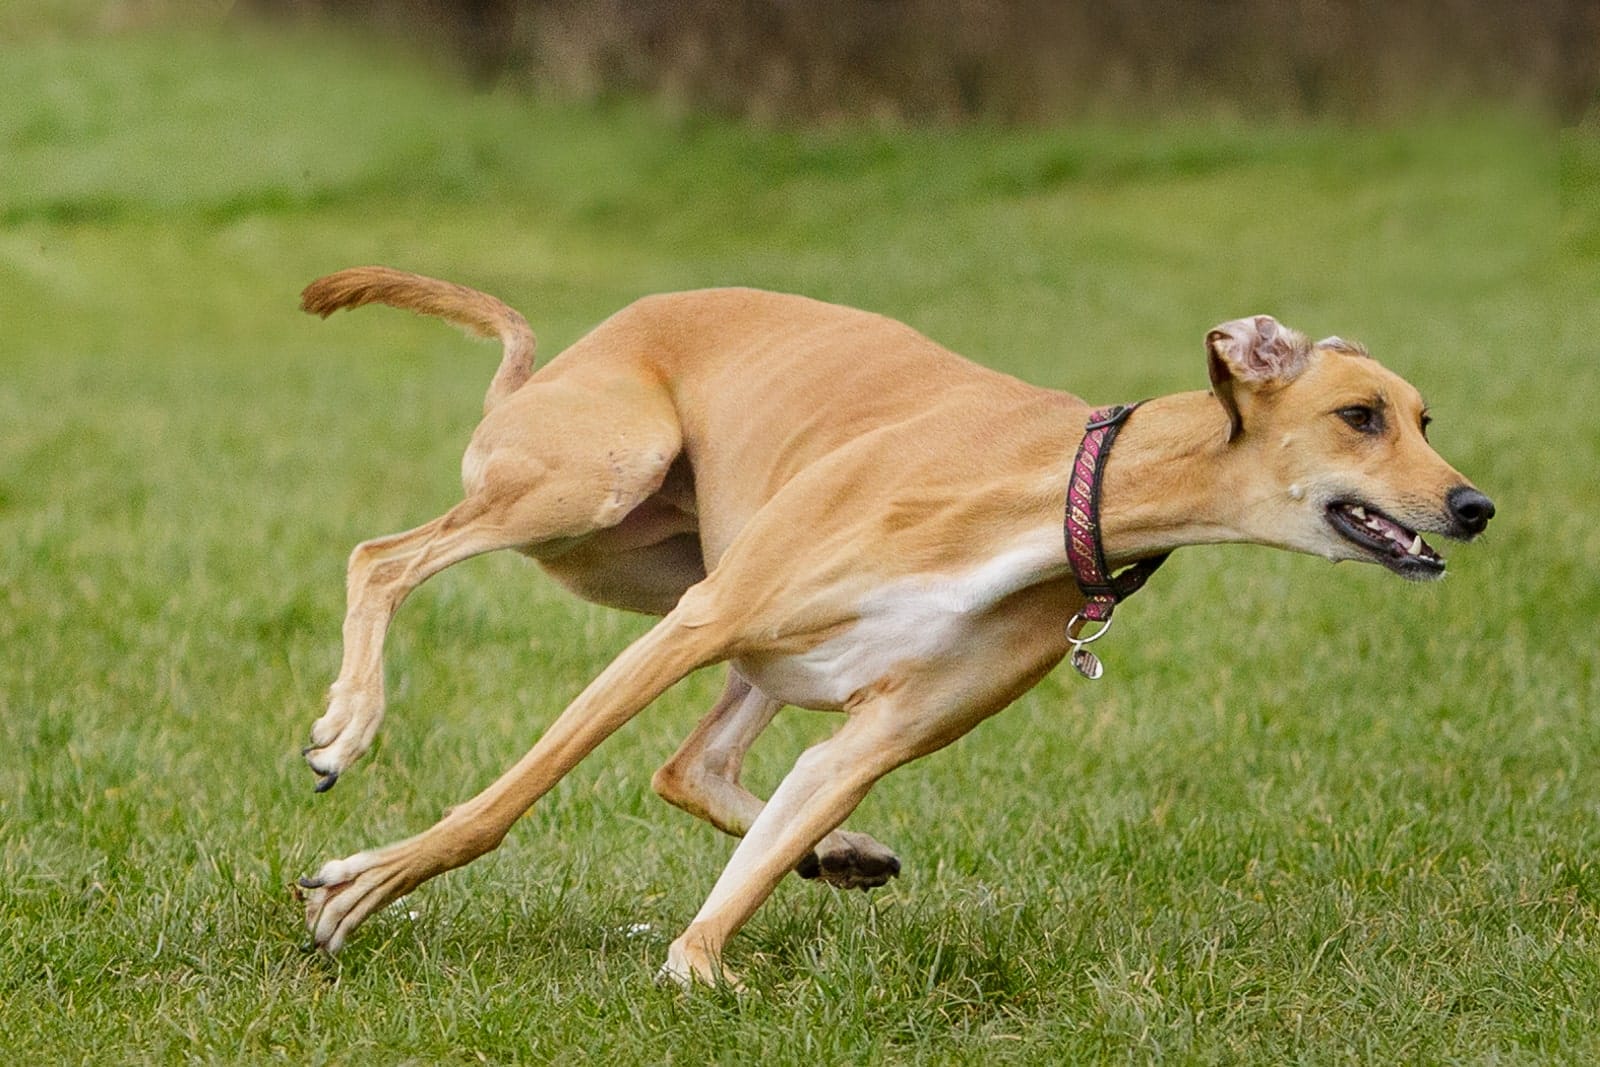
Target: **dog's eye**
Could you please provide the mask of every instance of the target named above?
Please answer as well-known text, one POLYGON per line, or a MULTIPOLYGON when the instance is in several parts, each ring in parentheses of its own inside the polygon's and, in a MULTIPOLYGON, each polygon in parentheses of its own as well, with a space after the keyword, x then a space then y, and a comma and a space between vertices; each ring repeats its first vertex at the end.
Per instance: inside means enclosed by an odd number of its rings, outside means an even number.
POLYGON ((1363 433, 1372 434, 1381 433, 1383 428, 1381 416, 1374 408, 1364 405, 1355 405, 1337 410, 1336 414, 1352 428, 1363 433))
POLYGON ((1420 428, 1425 440, 1427 437, 1428 429, 1433 420, 1431 414, 1424 413, 1420 419, 1420 428))

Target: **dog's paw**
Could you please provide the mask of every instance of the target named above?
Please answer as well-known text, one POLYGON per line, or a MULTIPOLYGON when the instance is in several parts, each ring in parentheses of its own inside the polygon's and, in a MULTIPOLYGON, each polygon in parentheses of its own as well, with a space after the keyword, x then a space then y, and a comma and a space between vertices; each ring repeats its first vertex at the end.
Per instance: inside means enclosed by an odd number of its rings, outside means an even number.
POLYGON ((337 684, 331 690, 328 710, 312 725, 310 744, 301 750, 312 770, 320 776, 315 791, 324 792, 333 786, 342 772, 369 750, 383 719, 384 705, 382 694, 349 689, 337 684))
POLYGON ((659 984, 671 983, 686 991, 692 990, 696 985, 738 993, 746 992, 745 985, 736 974, 722 966, 719 958, 692 939, 688 932, 670 945, 667 959, 655 976, 659 984))
POLYGON ((306 924, 314 947, 333 953, 339 952, 351 932, 377 910, 408 892, 423 880, 406 860, 404 852, 392 846, 328 862, 314 876, 300 879, 297 885, 306 908, 306 924))
POLYGON ((859 888, 864 890, 882 886, 899 874, 901 867, 898 857, 889 849, 866 834, 837 830, 827 836, 795 869, 801 878, 816 880, 843 889, 859 888))

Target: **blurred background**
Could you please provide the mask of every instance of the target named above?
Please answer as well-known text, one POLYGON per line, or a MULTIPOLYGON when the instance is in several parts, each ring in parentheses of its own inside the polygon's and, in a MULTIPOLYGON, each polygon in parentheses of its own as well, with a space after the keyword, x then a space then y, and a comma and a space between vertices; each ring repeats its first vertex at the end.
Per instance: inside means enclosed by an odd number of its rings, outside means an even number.
MULTIPOLYGON (((352 1062, 591 1059, 660 1062, 664 1034, 684 1062, 923 1062, 1304 1061, 1433 1062, 1600 1059, 1600 678, 1594 641, 1600 516, 1600 120, 1595 103, 1600 4, 1360 0, 1018 1, 33 0, 0 4, 0 1035, 16 1060, 352 1062), (1312 334, 1354 337, 1427 393, 1438 448, 1497 501, 1501 513, 1481 544, 1449 547, 1450 579, 1413 588, 1382 572, 1236 546, 1185 550, 1120 615, 1106 679, 1088 688, 1063 671, 959 744, 882 783, 855 822, 900 850, 906 875, 869 899, 785 885, 736 943, 735 968, 775 995, 730 1005, 653 990, 646 979, 726 858, 730 843, 652 798, 647 780, 719 689, 713 672, 692 678, 623 730, 537 807, 495 856, 437 881, 371 923, 339 964, 303 955, 288 883, 331 857, 411 833, 494 777, 645 622, 576 603, 509 553, 463 563, 415 593, 388 643, 389 717, 375 750, 322 798, 297 754, 338 663, 345 557, 357 541, 423 523, 459 499, 459 459, 498 356, 434 322, 376 308, 317 322, 296 311, 299 288, 321 273, 384 262, 490 290, 527 314, 546 358, 646 292, 734 283, 796 291, 896 316, 970 358, 1101 403, 1207 386, 1201 340, 1215 322, 1264 311, 1312 334)), ((787 713, 751 755, 748 780, 766 790, 832 717, 787 713)))
POLYGON ((1591 0, 1425 0, 1401 5, 1371 0, 1118 0, 1095 4, 1026 0, 189 0, 40 0, 0 16, 17 31, 49 23, 105 30, 176 17, 192 21, 329 20, 403 41, 420 52, 457 62, 481 84, 508 82, 534 93, 567 100, 647 95, 684 109, 777 122, 1048 122, 1094 114, 1221 113, 1250 116, 1389 118, 1466 102, 1529 106, 1573 123, 1591 106, 1600 62, 1600 5, 1591 0))
POLYGON ((1474 100, 1548 107, 1570 122, 1591 103, 1600 57, 1600 5, 1590 0, 1429 0, 1401 5, 1372 0, 1115 0, 1099 3, 1063 3, 1056 0, 291 0, 242 0, 250 10, 283 17, 326 15, 425 39, 439 52, 453 54, 485 82, 508 78, 535 91, 571 98, 648 94, 685 108, 771 121, 1041 122, 1085 115, 1213 111, 1244 115, 1382 117, 1474 100))

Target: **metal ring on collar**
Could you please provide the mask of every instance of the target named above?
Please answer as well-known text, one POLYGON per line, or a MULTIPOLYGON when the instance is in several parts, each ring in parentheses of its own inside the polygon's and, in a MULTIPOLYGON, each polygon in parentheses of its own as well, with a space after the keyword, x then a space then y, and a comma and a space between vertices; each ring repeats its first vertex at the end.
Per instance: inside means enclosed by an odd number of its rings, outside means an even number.
POLYGON ((1068 624, 1067 631, 1069 640, 1076 646, 1081 646, 1089 644, 1101 638, 1110 631, 1113 619, 1109 618, 1101 621, 1100 628, 1087 637, 1083 637, 1077 633, 1077 628, 1088 622, 1080 612, 1073 615, 1068 624))

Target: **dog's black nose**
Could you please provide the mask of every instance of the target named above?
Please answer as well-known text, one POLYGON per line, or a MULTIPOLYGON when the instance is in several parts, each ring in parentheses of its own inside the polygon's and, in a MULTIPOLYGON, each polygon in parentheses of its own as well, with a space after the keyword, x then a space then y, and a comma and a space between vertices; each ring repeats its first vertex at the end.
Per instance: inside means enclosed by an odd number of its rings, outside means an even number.
POLYGON ((1474 535, 1482 532, 1495 513, 1494 504, 1486 495, 1474 488, 1467 486, 1458 486, 1447 495, 1446 502, 1450 515, 1467 532, 1474 535))

